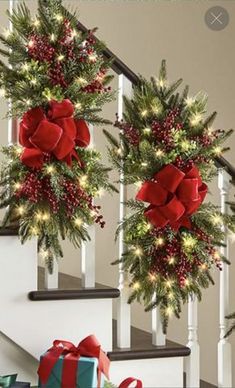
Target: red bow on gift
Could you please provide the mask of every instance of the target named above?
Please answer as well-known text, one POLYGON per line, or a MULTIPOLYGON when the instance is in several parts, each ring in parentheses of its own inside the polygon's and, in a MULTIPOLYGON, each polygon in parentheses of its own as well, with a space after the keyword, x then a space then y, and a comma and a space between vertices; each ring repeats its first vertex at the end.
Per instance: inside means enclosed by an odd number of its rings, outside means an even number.
POLYGON ((93 357, 97 358, 98 362, 98 388, 100 387, 101 373, 103 373, 109 379, 109 368, 110 362, 108 358, 101 348, 101 346, 94 335, 90 335, 80 342, 77 347, 70 342, 65 341, 61 340, 55 340, 53 343, 53 347, 49 349, 45 355, 42 359, 38 370, 38 374, 42 383, 42 384, 46 384, 53 368, 61 355, 64 355, 63 361, 62 380, 61 388, 76 388, 77 384, 76 380, 78 364, 78 361, 81 356, 88 357, 93 357))
POLYGON ((136 382, 136 384, 135 388, 142 388, 143 386, 141 380, 135 379, 137 378, 130 377, 126 379, 119 385, 119 388, 127 388, 129 387, 131 383, 136 382))
POLYGON ((154 181, 145 181, 137 194, 136 199, 150 203, 150 205, 145 211, 145 215, 150 222, 156 227, 163 227, 169 224, 173 229, 177 230, 182 226, 189 228, 191 227, 191 223, 188 217, 194 213, 199 208, 205 197, 208 189, 206 184, 202 182, 198 168, 194 164, 189 171, 185 173, 172 164, 170 164, 161 169, 159 172, 154 175, 154 181))
POLYGON ((46 115, 41 107, 32 108, 24 114, 22 121, 20 122, 19 139, 20 144, 25 148, 21 156, 22 162, 29 167, 38 168, 42 167, 44 153, 52 154, 59 160, 63 160, 70 166, 72 162, 72 157, 76 158, 79 161, 77 154, 74 149, 75 145, 82 147, 88 146, 90 141, 90 135, 88 127, 84 120, 75 120, 73 117, 74 111, 74 107, 70 100, 66 99, 61 102, 53 101, 49 102, 49 109, 46 115))

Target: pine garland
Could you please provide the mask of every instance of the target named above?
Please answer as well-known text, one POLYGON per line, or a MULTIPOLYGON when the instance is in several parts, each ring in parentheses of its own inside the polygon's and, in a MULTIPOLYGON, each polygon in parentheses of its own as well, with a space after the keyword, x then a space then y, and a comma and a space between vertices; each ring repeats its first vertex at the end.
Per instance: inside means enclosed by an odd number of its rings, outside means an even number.
MULTIPOLYGON (((13 31, 7 30, 0 37, 0 41, 5 48, 0 49, 0 55, 8 60, 0 60, 0 94, 11 101, 9 116, 22 120, 21 127, 34 115, 37 119, 39 110, 48 118, 51 103, 56 102, 69 106, 74 112, 69 121, 74 120, 73 124, 82 122, 82 129, 88 131, 84 120, 92 124, 101 124, 109 122, 98 115, 102 106, 113 99, 114 94, 108 85, 113 77, 107 73, 111 62, 104 60, 102 53, 104 45, 96 40, 93 34, 95 30, 84 33, 77 26, 77 15, 64 7, 61 0, 38 0, 38 15, 32 18, 28 8, 23 2, 8 16, 13 26, 13 31)), ((94 205, 93 199, 101 194, 102 190, 112 191, 116 189, 108 181, 109 169, 102 165, 100 153, 90 148, 85 148, 86 144, 76 144, 67 162, 57 158, 54 153, 44 153, 42 165, 33 167, 25 162, 23 157, 25 148, 20 145, 12 145, 3 148, 4 160, 1 167, 0 178, 0 208, 8 207, 1 227, 19 225, 19 236, 23 243, 34 236, 38 237, 39 252, 51 271, 53 270, 53 260, 63 256, 60 239, 68 238, 76 247, 80 247, 81 241, 89 239, 87 226, 96 222, 103 228, 104 222, 99 206, 94 205)), ((21 144, 31 140, 22 138, 21 144)), ((23 132, 31 131, 31 127, 23 132)))
MULTIPOLYGON (((217 173, 215 165, 215 158, 227 149, 221 146, 233 131, 213 130, 212 126, 217 112, 205 117, 207 98, 202 92, 193 97, 188 96, 189 89, 187 85, 180 94, 178 90, 182 80, 169 84, 166 72, 166 62, 162 61, 159 77, 149 81, 141 77, 139 83, 134 89, 133 98, 124 97, 125 109, 124 119, 119 121, 118 116, 115 125, 119 130, 119 140, 105 132, 110 145, 108 152, 111 160, 116 169, 124 172, 123 184, 135 184, 138 192, 137 197, 128 201, 126 205, 131 210, 117 230, 117 235, 123 228, 126 250, 120 261, 123 265, 124 270, 130 274, 130 282, 131 294, 128 302, 136 300, 144 304, 146 312, 159 305, 164 329, 166 331, 169 318, 173 313, 179 318, 182 304, 186 302, 193 293, 200 301, 203 288, 207 288, 213 281, 209 270, 215 266, 221 269, 221 261, 229 262, 222 256, 217 248, 223 245, 224 235, 221 227, 224 223, 233 232, 235 228, 235 216, 223 216, 218 208, 209 202, 201 204, 197 211, 187 211, 187 203, 184 208, 185 216, 179 221, 172 222, 168 218, 163 226, 159 226, 162 220, 158 219, 163 214, 157 204, 160 200, 158 196, 150 195, 148 188, 152 187, 165 195, 166 186, 158 187, 162 181, 171 186, 175 176, 168 178, 165 171, 177 170, 178 175, 196 179, 202 203, 207 189, 205 182, 210 182, 217 173)), ((186 196, 184 188, 182 193, 170 191, 166 200, 168 206, 171 199, 178 195, 182 197, 186 196)), ((173 206, 171 213, 175 210, 173 206)))

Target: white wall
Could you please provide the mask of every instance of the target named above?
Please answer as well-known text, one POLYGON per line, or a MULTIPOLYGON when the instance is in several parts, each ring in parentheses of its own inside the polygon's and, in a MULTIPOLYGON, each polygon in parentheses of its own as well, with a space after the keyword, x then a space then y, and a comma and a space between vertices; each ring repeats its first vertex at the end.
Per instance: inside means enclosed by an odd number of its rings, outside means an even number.
MULTIPOLYGON (((235 89, 234 80, 235 57, 234 48, 235 24, 235 2, 230 0, 216 1, 207 0, 191 1, 174 1, 160 0, 156 1, 92 0, 68 0, 64 3, 79 7, 81 22, 90 28, 95 26, 99 27, 98 36, 106 42, 110 49, 120 57, 131 69, 148 77, 157 73, 161 58, 167 59, 169 75, 172 80, 182 76, 191 87, 191 92, 195 94, 199 90, 205 90, 209 95, 209 109, 218 110, 219 114, 216 124, 217 128, 229 128, 234 126, 235 89), (230 12, 230 24, 225 30, 218 32, 210 31, 204 22, 204 14, 211 5, 222 5, 230 12)), ((216 285, 205 292, 203 301, 200 305, 199 312, 200 325, 199 334, 202 352, 202 378, 216 384, 216 348, 218 337, 218 272, 215 272, 216 285)), ((117 247, 114 242, 113 238, 118 218, 118 198, 116 194, 112 197, 106 195, 101 201, 103 211, 107 224, 104 231, 97 230, 97 281, 113 286, 117 285, 117 268, 110 265, 110 261, 117 258, 117 247)), ((66 242, 65 249, 65 258, 61 265, 61 270, 68 273, 79 275, 79 254, 66 242)), ((173 319, 169 328, 169 338, 183 343, 187 343, 186 316, 185 308, 180 321, 173 319)), ((135 304, 132 309, 133 321, 138 327, 150 330, 150 314, 143 313, 143 308, 135 304)), ((95 137, 97 148, 105 151, 105 142, 100 128, 97 128, 95 137)), ((107 117, 113 120, 116 109, 115 103, 104 109, 107 117)), ((6 137, 5 123, 3 122, 0 135, 1 143, 5 143, 6 137)), ((7 1, 1 1, 0 22, 6 23, 1 11, 7 6, 7 1)), ((235 289, 232 283, 231 290, 231 310, 235 309, 234 293, 235 289)), ((225 156, 235 164, 235 155, 232 151, 225 156)), ((36 0, 29 0, 25 2, 33 9, 36 4, 36 0)), ((212 188, 214 201, 219 199, 216 193, 216 183, 212 188)), ((231 284, 235 276, 235 265, 231 269, 231 284)), ((229 142, 231 146, 235 147, 235 135, 229 142)), ((235 352, 235 334, 231 339, 235 352)), ((114 134, 116 129, 109 128, 114 134)))

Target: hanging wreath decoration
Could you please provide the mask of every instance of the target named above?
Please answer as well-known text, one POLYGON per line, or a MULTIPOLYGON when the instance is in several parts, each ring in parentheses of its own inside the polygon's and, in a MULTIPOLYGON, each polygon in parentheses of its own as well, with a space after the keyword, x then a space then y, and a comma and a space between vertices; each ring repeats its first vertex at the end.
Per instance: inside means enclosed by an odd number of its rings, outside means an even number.
POLYGON ((217 248, 222 244, 224 236, 221 227, 224 222, 230 229, 234 230, 234 217, 222 216, 216 206, 205 201, 208 191, 207 183, 216 175, 215 159, 225 151, 221 145, 233 131, 213 130, 212 124, 216 116, 216 112, 205 118, 207 98, 201 93, 193 97, 188 97, 188 87, 186 86, 182 93, 176 92, 182 81, 181 79, 169 86, 167 78, 165 61, 162 61, 159 78, 152 78, 150 82, 141 77, 134 90, 132 100, 124 97, 125 109, 124 120, 116 120, 115 127, 120 129, 119 141, 105 131, 107 137, 110 143, 109 154, 114 166, 124 173, 124 183, 128 185, 136 185, 136 196, 125 204, 131 210, 119 227, 117 233, 122 229, 124 230, 124 241, 127 248, 120 261, 125 270, 129 272, 131 292, 129 302, 136 300, 143 302, 147 312, 159 305, 165 332, 170 315, 174 314, 179 318, 182 303, 186 302, 191 294, 195 294, 200 301, 202 288, 207 288, 213 280, 209 270, 215 266, 221 269, 221 261, 228 261, 222 256, 217 248))

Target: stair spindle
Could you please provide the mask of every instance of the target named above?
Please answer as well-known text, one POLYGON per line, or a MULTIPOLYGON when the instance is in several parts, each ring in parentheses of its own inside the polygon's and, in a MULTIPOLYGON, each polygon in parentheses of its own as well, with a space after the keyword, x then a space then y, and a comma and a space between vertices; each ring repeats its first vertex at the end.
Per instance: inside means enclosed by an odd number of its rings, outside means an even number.
MULTIPOLYGON (((119 283, 118 287, 120 291, 120 297, 117 304, 117 346, 120 348, 125 348, 130 347, 131 339, 130 331, 131 327, 131 317, 130 306, 128 303, 129 292, 128 287, 128 274, 124 271, 122 263, 120 263, 119 268, 119 283)), ((123 96, 131 97, 132 91, 132 84, 122 73, 119 77, 118 106, 118 114, 119 120, 123 118, 124 107, 123 100, 123 96)), ((124 203, 127 198, 127 190, 124 184, 120 182, 120 194, 119 217, 119 221, 122 222, 125 216, 126 208, 124 203)), ((120 259, 125 251, 125 247, 123 239, 124 237, 122 230, 119 235, 119 257, 120 259)), ((122 172, 120 175, 120 181, 122 182, 124 176, 122 172)))
POLYGON ((163 332, 163 330, 160 313, 158 306, 156 308, 152 310, 152 344, 156 346, 165 346, 166 344, 166 336, 163 332))
POLYGON ((200 388, 200 347, 198 341, 198 302, 195 296, 192 296, 188 303, 188 340, 187 347, 189 347, 191 351, 190 356, 185 358, 186 386, 188 388, 200 388))
MULTIPOLYGON (((220 273, 220 290, 219 299, 220 303, 219 322, 220 337, 218 345, 218 388, 232 388, 232 373, 231 350, 231 345, 228 340, 228 338, 224 338, 227 331, 228 327, 225 316, 229 313, 229 267, 226 263, 222 263, 222 270, 220 273)), ((228 173, 224 170, 220 168, 218 179, 218 187, 220 191, 221 211, 224 215, 228 213, 228 207, 227 202, 229 198, 230 182, 230 177, 228 173)), ((226 236, 224 240, 225 246, 220 248, 221 255, 229 259, 228 235, 225 226, 222 226, 222 230, 226 232, 226 236)))

